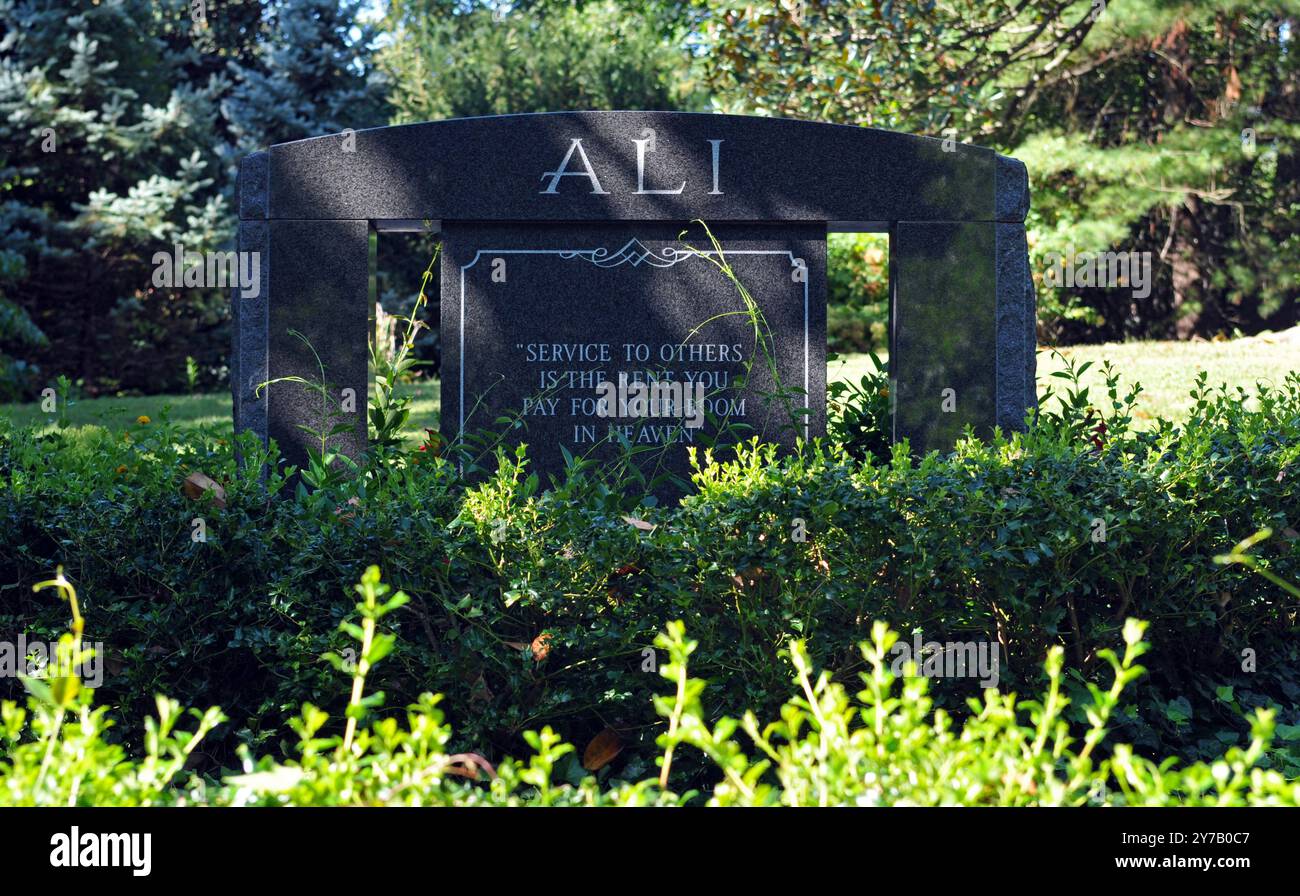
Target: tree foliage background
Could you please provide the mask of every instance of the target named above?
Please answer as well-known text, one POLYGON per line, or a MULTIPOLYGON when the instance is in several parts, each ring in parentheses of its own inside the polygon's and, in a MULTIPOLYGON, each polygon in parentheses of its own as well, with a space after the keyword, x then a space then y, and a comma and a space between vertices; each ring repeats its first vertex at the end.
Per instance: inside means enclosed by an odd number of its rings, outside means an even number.
POLYGON ((1300 186, 1296 152, 1300 107, 1294 39, 1299 5, 1295 0, 1184 2, 1165 0, 1026 0, 934 0, 882 2, 812 0, 759 7, 712 4, 703 25, 708 53, 701 60, 711 97, 728 110, 812 118, 901 130, 992 146, 1027 162, 1034 205, 1029 224, 1040 275, 1046 252, 1152 251, 1156 284, 1148 299, 1133 300, 1132 290, 1040 291, 1040 323, 1045 337, 1060 341, 1231 335, 1294 326, 1300 318, 1300 266, 1296 262, 1300 186))
MULTIPOLYGON (((698 0, 527 0, 515 4, 469 0, 222 0, 0 0, 0 397, 30 396, 61 373, 91 392, 179 390, 186 383, 186 358, 195 358, 202 387, 222 382, 229 337, 228 296, 215 290, 154 288, 151 257, 179 243, 198 251, 229 248, 234 230, 233 183, 239 156, 275 142, 364 127, 445 117, 587 108, 679 109, 793 116, 951 137, 1016 155, 1029 165, 1034 204, 1029 223, 1037 272, 1046 254, 1118 249, 1152 252, 1156 279, 1150 297, 1135 300, 1130 289, 1040 290, 1040 326, 1045 340, 1087 341, 1134 337, 1206 337, 1287 327, 1299 322, 1297 131, 1300 127, 1295 36, 1300 0, 1191 2, 1164 0, 808 0, 744 5, 698 0)), ((835 301, 880 303, 881 247, 861 239, 833 247, 835 301)), ((389 306, 409 302, 427 259, 427 240, 407 238, 380 244, 379 294, 389 306)))
POLYGON ((234 184, 239 156, 274 142, 386 122, 383 92, 369 65, 367 30, 356 28, 361 3, 332 0, 230 0, 206 5, 177 0, 0 0, 0 353, 0 395, 28 395, 60 373, 91 391, 177 391, 186 381, 186 357, 196 359, 201 386, 214 386, 224 378, 229 345, 229 295, 223 290, 159 289, 152 285, 153 255, 179 244, 192 251, 230 249, 235 225, 234 184))

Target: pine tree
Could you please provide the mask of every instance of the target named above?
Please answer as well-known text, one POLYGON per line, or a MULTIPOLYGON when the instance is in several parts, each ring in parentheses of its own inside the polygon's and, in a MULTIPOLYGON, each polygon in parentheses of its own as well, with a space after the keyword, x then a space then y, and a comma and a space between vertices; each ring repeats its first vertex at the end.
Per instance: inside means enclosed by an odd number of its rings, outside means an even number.
POLYGON ((1029 165, 1036 190, 1031 222, 1036 253, 1118 249, 1152 253, 1156 281, 1151 297, 1136 298, 1132 289, 1040 290, 1040 301, 1049 314, 1049 337, 1066 340, 1209 336, 1285 328, 1300 323, 1300 274, 1294 260, 1300 245, 1300 98, 1292 32, 1300 17, 1300 3, 1251 1, 1214 4, 1153 0, 1117 0, 1101 9, 1085 44, 1063 64, 1027 83, 1004 109, 1000 136, 1029 165))
POLYGON ((701 61, 718 107, 737 111, 779 114, 896 129, 990 146, 1022 159, 1029 167, 1033 200, 1029 236, 1041 276, 1046 253, 1151 252, 1156 281, 1151 296, 1136 297, 1133 289, 1039 290, 1039 321, 1048 339, 1065 341, 1248 333, 1300 323, 1300 275, 1293 259, 1300 244, 1300 64, 1294 46, 1300 2, 1293 0, 922 0, 884 4, 867 0, 807 0, 793 5, 706 3, 701 61))
POLYGON ((0 240, 5 248, 0 306, 0 347, 14 356, 0 359, 0 381, 29 394, 57 374, 66 373, 89 391, 164 391, 182 385, 187 355, 199 360, 205 387, 218 383, 228 352, 229 294, 214 288, 168 289, 153 286, 153 256, 181 244, 189 251, 228 250, 233 242, 235 177, 240 156, 275 142, 383 122, 369 66, 369 30, 352 33, 360 3, 342 5, 318 0, 264 4, 251 0, 0 0, 0 240))
POLYGON ((70 12, 63 3, 0 1, 0 145, 5 146, 0 168, 5 200, 0 209, 0 239, 21 258, 20 279, 11 291, 50 344, 33 356, 86 381, 88 388, 158 388, 194 347, 177 344, 177 338, 219 324, 222 313, 210 302, 191 296, 182 301, 153 289, 148 276, 151 254, 178 241, 199 249, 219 244, 229 234, 228 209, 214 176, 212 146, 219 82, 194 86, 182 77, 180 60, 149 26, 170 9, 177 18, 186 14, 183 2, 160 5, 134 0, 101 0, 70 12))
POLYGON ((273 3, 269 8, 269 35, 251 61, 232 61, 230 69, 236 83, 222 107, 241 153, 256 151, 271 144, 386 124, 382 79, 369 63, 376 28, 359 17, 367 5, 359 0, 298 0, 273 3))
POLYGON ((383 24, 391 38, 379 54, 379 63, 389 78, 396 120, 406 122, 484 115, 588 109, 693 109, 704 105, 692 73, 691 56, 685 45, 688 13, 677 4, 652 2, 633 4, 596 0, 589 2, 546 0, 520 3, 464 2, 457 0, 393 0, 383 24))

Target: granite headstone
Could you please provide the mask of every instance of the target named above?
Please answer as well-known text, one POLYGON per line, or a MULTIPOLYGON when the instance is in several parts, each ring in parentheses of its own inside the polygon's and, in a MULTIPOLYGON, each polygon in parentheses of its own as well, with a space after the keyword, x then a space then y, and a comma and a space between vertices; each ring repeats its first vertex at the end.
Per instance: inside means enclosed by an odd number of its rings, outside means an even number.
POLYGON ((236 426, 276 440, 287 460, 301 465, 314 441, 308 430, 334 427, 331 448, 355 455, 364 449, 370 232, 377 230, 435 230, 441 234, 442 429, 450 440, 513 418, 510 438, 527 442, 537 470, 556 473, 568 454, 604 457, 617 441, 653 447, 654 464, 681 474, 688 445, 752 434, 785 444, 825 432, 826 233, 838 230, 890 233, 890 349, 894 438, 909 440, 913 450, 947 449, 968 424, 980 433, 1020 427, 1034 400, 1034 304, 1024 227, 1029 195, 1024 165, 984 148, 878 130, 782 119, 664 112, 584 112, 497 116, 379 128, 281 144, 246 158, 241 167, 239 249, 264 253, 262 294, 236 297, 232 379, 236 426), (657 406, 623 402, 634 383, 654 384, 657 406), (709 420, 701 425, 686 397, 702 382, 709 420), (322 367, 331 403, 286 376, 320 380, 322 367), (603 383, 625 388, 602 406, 603 383))
POLYGON ((442 311, 444 436, 495 428, 498 416, 512 416, 538 470, 550 474, 562 470, 566 456, 610 461, 630 455, 647 474, 683 478, 689 473, 686 446, 751 436, 792 446, 797 438, 823 434, 825 416, 825 231, 813 225, 726 225, 711 233, 721 247, 720 254, 697 226, 655 222, 618 224, 538 225, 445 224, 442 311), (734 271, 734 281, 721 272, 724 264, 734 271))

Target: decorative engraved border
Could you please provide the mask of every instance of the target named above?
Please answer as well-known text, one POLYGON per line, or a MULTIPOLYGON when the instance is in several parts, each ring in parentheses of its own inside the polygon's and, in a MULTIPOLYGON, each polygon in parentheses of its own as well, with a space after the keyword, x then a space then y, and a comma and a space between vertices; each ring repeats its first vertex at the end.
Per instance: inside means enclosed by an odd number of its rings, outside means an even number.
POLYGON ((657 252, 641 243, 639 239, 633 237, 620 249, 612 254, 603 248, 591 250, 561 251, 559 256, 566 259, 580 257, 601 268, 612 268, 627 263, 634 267, 638 267, 643 263, 662 268, 671 267, 682 260, 696 253, 686 250, 680 250, 675 247, 669 246, 657 252))
MULTIPOLYGON (((464 436, 465 337, 466 271, 475 266, 482 256, 539 254, 544 255, 556 255, 565 260, 580 258, 602 268, 612 268, 628 264, 635 268, 643 264, 659 268, 668 268, 688 258, 699 255, 710 256, 720 254, 714 251, 681 250, 670 246, 658 251, 648 248, 638 238, 633 238, 613 254, 603 247, 584 249, 479 249, 471 261, 460 267, 458 415, 458 436, 464 436)), ((805 276, 803 282, 804 328, 804 434, 806 440, 810 438, 811 411, 810 402, 810 357, 809 278, 805 276)), ((724 255, 783 255, 789 258, 793 269, 799 262, 793 252, 786 250, 725 250, 724 255)))

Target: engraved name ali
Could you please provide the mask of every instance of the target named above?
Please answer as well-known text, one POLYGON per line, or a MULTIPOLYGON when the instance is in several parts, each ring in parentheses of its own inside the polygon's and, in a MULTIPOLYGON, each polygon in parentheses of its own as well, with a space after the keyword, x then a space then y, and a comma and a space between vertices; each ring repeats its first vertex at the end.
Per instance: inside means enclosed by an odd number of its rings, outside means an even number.
MULTIPOLYGON (((578 178, 587 180, 591 195, 609 195, 609 191, 604 188, 583 146, 583 138, 571 138, 567 152, 555 170, 545 172, 540 176, 545 185, 539 192, 543 195, 557 195, 563 178, 578 178)), ((647 127, 642 132, 642 138, 630 141, 636 146, 637 188, 632 195, 680 195, 685 191, 688 181, 684 178, 676 188, 652 188, 646 186, 646 170, 647 154, 655 151, 655 132, 647 127)), ((707 195, 723 195, 720 183, 720 167, 722 139, 710 139, 706 141, 711 146, 711 188, 707 195)))

